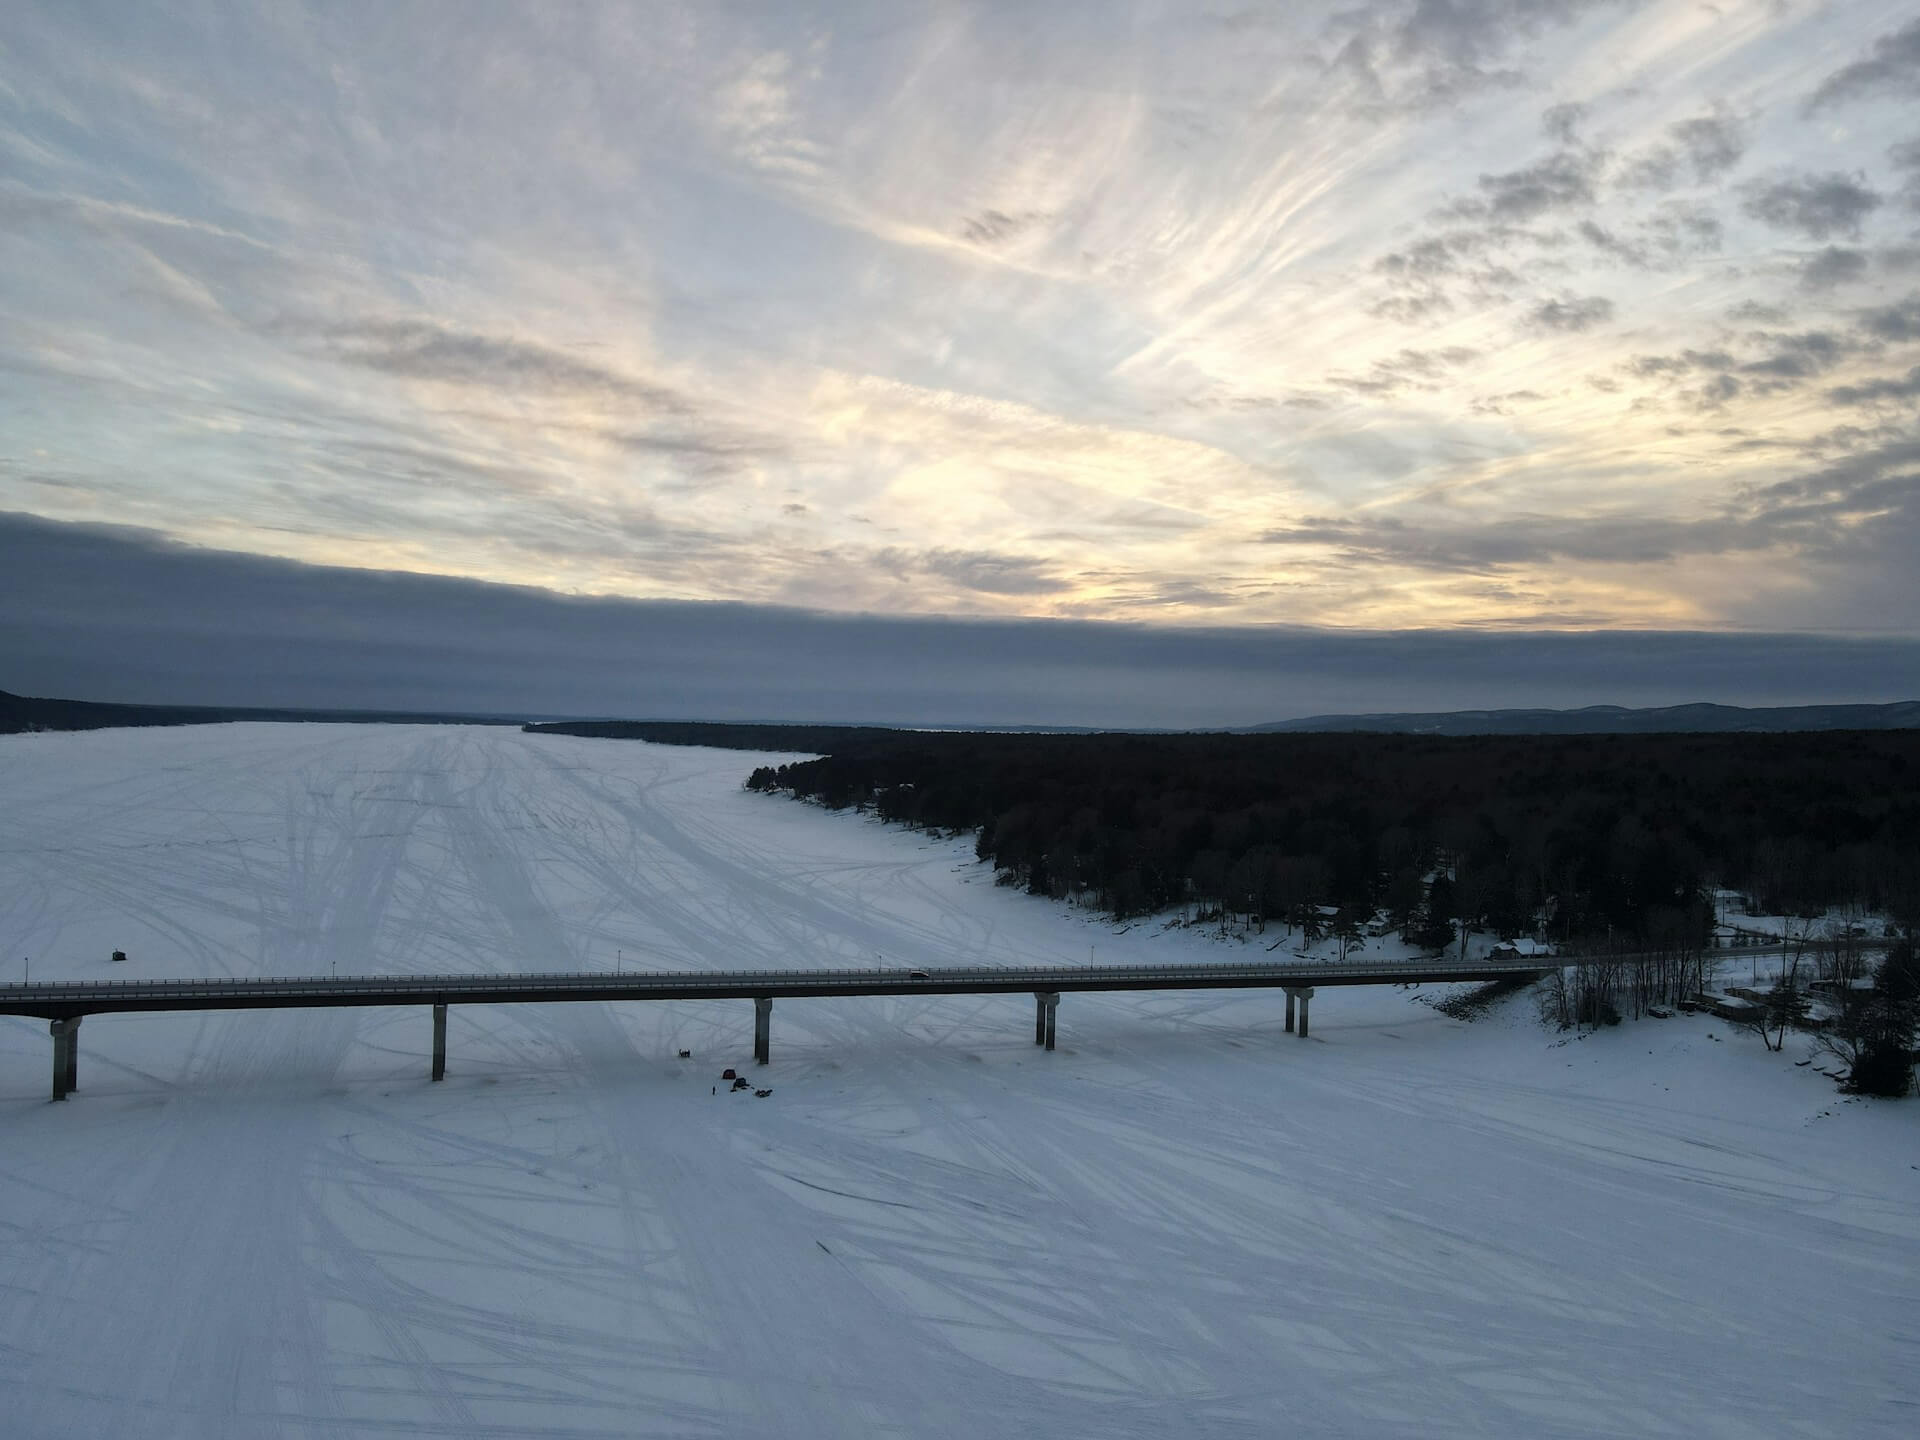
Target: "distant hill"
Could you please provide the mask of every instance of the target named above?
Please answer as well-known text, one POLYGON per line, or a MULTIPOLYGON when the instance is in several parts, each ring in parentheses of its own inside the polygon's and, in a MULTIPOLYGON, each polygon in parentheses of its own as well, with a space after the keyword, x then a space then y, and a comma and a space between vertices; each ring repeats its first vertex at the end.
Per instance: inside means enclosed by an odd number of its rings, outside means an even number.
POLYGON ((1920 700, 1894 703, 1748 708, 1702 703, 1665 707, 1633 708, 1605 705, 1569 710, 1535 709, 1476 710, 1436 713, 1372 714, 1317 716, 1250 727, 1249 733, 1314 732, 1384 732, 1443 736, 1775 732, 1920 729, 1920 700))
MULTIPOLYGON (((214 706, 159 706, 20 696, 0 690, 0 734, 242 722, 470 724, 520 725, 531 732, 771 751, 831 753, 944 733, 1003 734, 1093 734, 1076 727, 983 727, 963 733, 857 725, 559 719, 549 716, 214 706)), ((1653 708, 1594 706, 1575 710, 1519 709, 1316 716, 1212 733, 1234 734, 1379 732, 1442 736, 1778 732, 1920 729, 1920 700, 1894 703, 1758 708, 1700 704, 1653 708)), ((1164 731, 1112 732, 1156 735, 1164 731)))
POLYGON ((19 696, 0 690, 0 735, 33 731, 74 731, 106 728, 168 726, 253 721, 327 723, 424 723, 521 724, 527 717, 480 716, 406 712, 134 705, 19 696))

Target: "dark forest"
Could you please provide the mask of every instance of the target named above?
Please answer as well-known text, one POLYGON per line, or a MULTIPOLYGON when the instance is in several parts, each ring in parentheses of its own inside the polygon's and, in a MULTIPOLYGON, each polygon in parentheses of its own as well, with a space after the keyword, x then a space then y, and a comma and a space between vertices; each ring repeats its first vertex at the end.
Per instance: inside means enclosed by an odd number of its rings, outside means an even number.
POLYGON ((754 771, 747 784, 917 827, 978 832, 977 852, 1006 882, 1129 917, 1189 904, 1255 926, 1323 917, 1327 906, 1368 917, 1381 910, 1440 945, 1460 927, 1573 941, 1607 939, 1664 946, 1699 942, 1711 920, 1710 887, 1743 890, 1759 912, 1811 914, 1834 905, 1889 912, 1910 927, 1920 902, 1920 735, 1897 732, 1743 735, 1425 737, 1375 734, 1186 735, 909 734, 873 731, 829 737, 833 754, 754 771))

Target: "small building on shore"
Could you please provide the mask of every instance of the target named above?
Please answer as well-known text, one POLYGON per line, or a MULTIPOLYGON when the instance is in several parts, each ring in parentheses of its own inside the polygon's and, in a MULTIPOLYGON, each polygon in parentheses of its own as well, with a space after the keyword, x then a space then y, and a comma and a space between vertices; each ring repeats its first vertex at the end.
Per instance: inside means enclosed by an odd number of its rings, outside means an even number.
POLYGON ((1545 959, 1553 954, 1552 946, 1545 942, 1524 938, 1503 940, 1494 946, 1488 955, 1493 961, 1504 961, 1534 959, 1545 959))

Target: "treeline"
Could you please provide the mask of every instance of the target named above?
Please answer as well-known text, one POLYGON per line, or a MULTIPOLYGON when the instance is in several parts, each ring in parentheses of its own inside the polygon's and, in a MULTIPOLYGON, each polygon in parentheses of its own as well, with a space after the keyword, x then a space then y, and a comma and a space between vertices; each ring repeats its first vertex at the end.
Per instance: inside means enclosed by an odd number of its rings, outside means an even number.
POLYGON ((215 706, 175 706, 128 704, 17 696, 0 690, 0 734, 52 731, 81 731, 114 728, 144 728, 246 722, 313 723, 476 724, 499 725, 519 723, 517 717, 367 710, 334 710, 215 706))
POLYGON ((838 737, 825 757, 753 771, 750 789, 785 792, 835 808, 858 807, 907 825, 978 833, 976 850, 1010 883, 1128 917, 1189 905, 1250 926, 1386 913, 1433 945, 1462 928, 1670 948, 1699 944, 1710 922, 1709 886, 1743 889, 1765 913, 1808 913, 1847 903, 1894 913, 1910 926, 1920 911, 1920 734, 1905 732, 1619 736, 1489 736, 1462 738, 1369 734, 1187 735, 865 734, 838 737))

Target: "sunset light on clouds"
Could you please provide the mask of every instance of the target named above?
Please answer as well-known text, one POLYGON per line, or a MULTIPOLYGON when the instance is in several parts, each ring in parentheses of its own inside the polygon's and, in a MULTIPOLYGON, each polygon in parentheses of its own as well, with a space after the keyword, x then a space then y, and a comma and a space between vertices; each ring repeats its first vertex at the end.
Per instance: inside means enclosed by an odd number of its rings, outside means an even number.
POLYGON ((1898 5, 1384 1, 1353 6, 1058 5, 153 7, 11 6, 0 30, 0 508, 55 521, 121 524, 219 550, 634 598, 732 601, 833 611, 1242 625, 1912 631, 1920 614, 1920 24, 1898 5))

